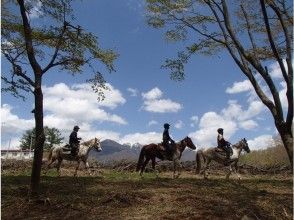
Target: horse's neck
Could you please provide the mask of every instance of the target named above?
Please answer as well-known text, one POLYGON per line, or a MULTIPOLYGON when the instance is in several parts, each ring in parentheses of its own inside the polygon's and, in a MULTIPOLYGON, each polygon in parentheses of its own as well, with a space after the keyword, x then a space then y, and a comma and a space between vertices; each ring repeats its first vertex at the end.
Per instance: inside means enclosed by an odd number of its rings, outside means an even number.
POLYGON ((87 140, 89 141, 82 142, 81 145, 87 146, 91 146, 92 144, 91 145, 92 141, 93 140, 87 140))
POLYGON ((233 154, 232 157, 235 156, 237 158, 239 158, 242 148, 237 148, 237 147, 233 145, 232 150, 233 150, 233 154))
POLYGON ((186 146, 186 145, 181 142, 183 141, 181 141, 176 144, 180 147, 177 148, 179 149, 181 153, 183 152, 186 146))
POLYGON ((88 145, 81 144, 80 147, 80 151, 83 151, 85 153, 83 154, 88 154, 91 148, 91 145, 88 146, 88 145))

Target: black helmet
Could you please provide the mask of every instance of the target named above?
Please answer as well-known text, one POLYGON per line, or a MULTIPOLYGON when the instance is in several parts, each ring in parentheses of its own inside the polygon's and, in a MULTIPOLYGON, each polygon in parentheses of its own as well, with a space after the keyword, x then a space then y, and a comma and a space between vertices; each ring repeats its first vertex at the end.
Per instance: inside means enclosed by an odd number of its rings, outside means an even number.
POLYGON ((164 126, 165 129, 167 129, 171 126, 167 123, 165 123, 164 126))
POLYGON ((79 126, 75 125, 77 126, 74 126, 73 130, 77 130, 80 129, 79 126))
POLYGON ((223 132, 223 128, 218 128, 217 131, 219 133, 223 132))

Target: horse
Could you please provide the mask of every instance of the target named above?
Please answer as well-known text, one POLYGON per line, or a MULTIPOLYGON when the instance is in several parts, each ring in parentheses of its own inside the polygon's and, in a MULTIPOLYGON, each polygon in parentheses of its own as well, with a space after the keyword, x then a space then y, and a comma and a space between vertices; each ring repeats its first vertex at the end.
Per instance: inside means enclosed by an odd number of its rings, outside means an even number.
POLYGON ((100 141, 97 137, 93 139, 80 143, 80 145, 77 156, 73 156, 69 153, 65 153, 63 147, 65 146, 57 145, 53 145, 49 152, 47 169, 46 172, 50 169, 50 165, 55 161, 58 160, 57 168, 58 174, 59 177, 60 175, 60 167, 63 159, 71 161, 78 161, 74 175, 75 177, 77 174, 77 172, 79 168, 81 160, 83 162, 84 162, 85 166, 88 172, 89 165, 87 161, 90 150, 94 148, 95 149, 99 152, 102 150, 100 141))
POLYGON ((213 160, 225 166, 229 166, 229 171, 226 175, 226 179, 228 179, 231 174, 231 173, 233 169, 240 181, 241 177, 238 173, 237 170, 237 164, 242 150, 244 150, 248 153, 250 153, 250 150, 246 139, 244 138, 237 143, 233 145, 232 146, 232 154, 230 157, 229 161, 227 161, 225 152, 220 152, 215 149, 217 148, 209 148, 205 150, 198 150, 196 153, 196 174, 199 174, 201 169, 201 157, 202 157, 205 163, 204 168, 200 173, 204 175, 204 179, 207 179, 206 172, 205 172, 208 167, 208 166, 212 160, 213 160))
POLYGON ((166 157, 162 148, 162 145, 153 143, 143 146, 140 153, 136 169, 137 173, 140 169, 140 176, 142 176, 146 166, 151 159, 152 163, 152 167, 155 172, 155 159, 158 158, 162 160, 168 160, 173 161, 174 167, 173 178, 175 178, 179 177, 180 173, 180 160, 182 153, 186 147, 187 146, 195 151, 196 147, 188 136, 176 143, 175 143, 170 157, 166 157), (178 174, 176 175, 175 176, 176 170, 177 167, 178 174))

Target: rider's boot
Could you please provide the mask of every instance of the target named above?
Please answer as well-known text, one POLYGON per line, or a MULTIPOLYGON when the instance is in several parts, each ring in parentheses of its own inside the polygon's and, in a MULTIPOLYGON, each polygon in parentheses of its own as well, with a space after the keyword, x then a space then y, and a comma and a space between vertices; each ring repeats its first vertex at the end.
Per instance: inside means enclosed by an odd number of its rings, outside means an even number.
POLYGON ((74 158, 76 155, 76 150, 77 149, 73 148, 71 150, 71 154, 74 158))
POLYGON ((228 166, 230 163, 230 153, 227 149, 226 154, 226 159, 224 163, 225 166, 228 166))

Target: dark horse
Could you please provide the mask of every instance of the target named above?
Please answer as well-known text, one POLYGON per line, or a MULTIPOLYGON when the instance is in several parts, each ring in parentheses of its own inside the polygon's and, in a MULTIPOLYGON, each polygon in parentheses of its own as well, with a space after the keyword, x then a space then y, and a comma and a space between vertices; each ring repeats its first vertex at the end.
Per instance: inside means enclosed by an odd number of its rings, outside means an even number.
POLYGON ((174 146, 170 157, 166 157, 161 144, 155 144, 153 143, 142 147, 137 165, 137 169, 135 170, 139 171, 141 168, 140 175, 142 175, 146 166, 151 159, 152 161, 152 167, 154 171, 155 169, 155 159, 158 158, 162 160, 169 160, 174 162, 174 169, 173 176, 174 178, 179 176, 180 175, 180 171, 179 167, 181 166, 180 164, 180 160, 182 153, 186 147, 187 146, 195 151, 196 147, 192 141, 189 137, 185 137, 184 139, 174 144, 174 146), (178 168, 178 174, 176 175, 175 176, 176 168, 178 168))

